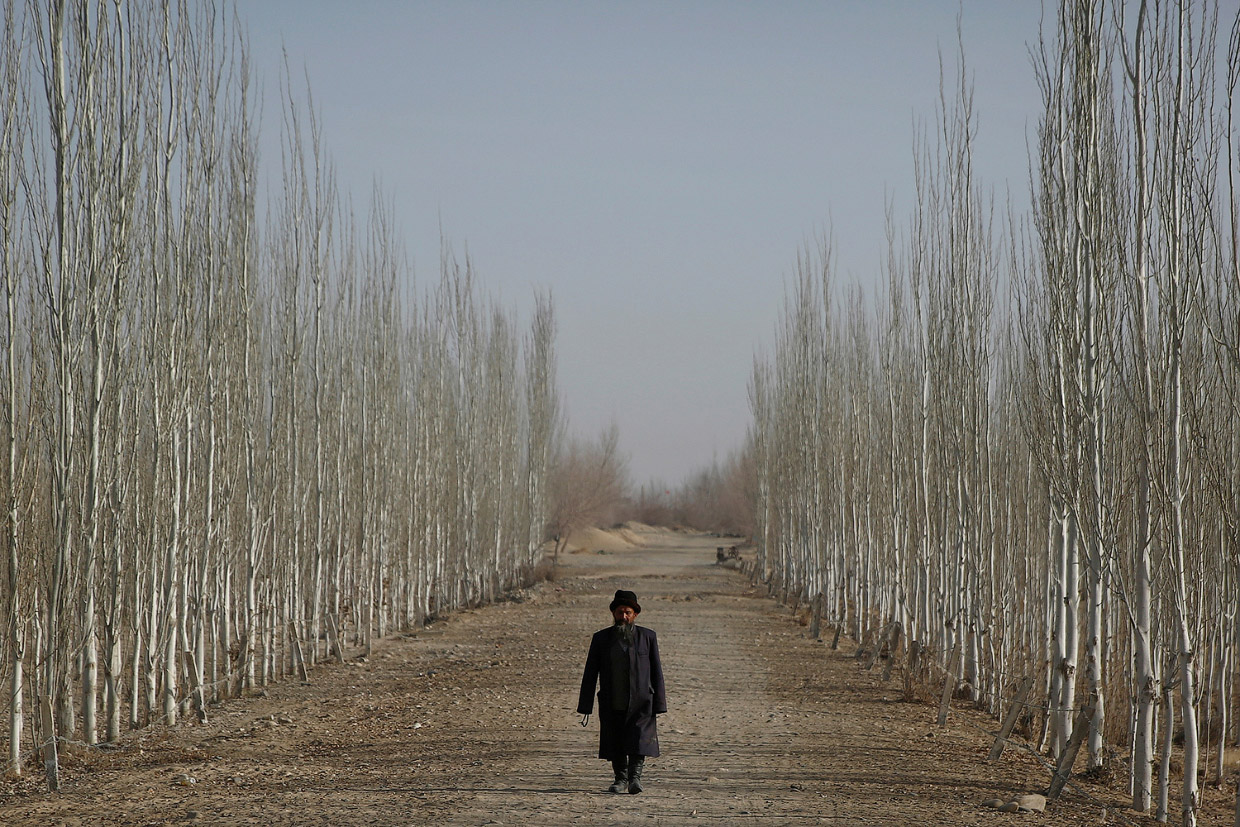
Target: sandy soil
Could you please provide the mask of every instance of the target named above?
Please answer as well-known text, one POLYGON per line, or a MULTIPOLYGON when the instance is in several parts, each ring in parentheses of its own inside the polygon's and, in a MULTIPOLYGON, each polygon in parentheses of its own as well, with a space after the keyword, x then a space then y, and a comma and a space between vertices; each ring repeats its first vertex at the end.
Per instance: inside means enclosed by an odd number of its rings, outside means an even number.
MULTIPOLYGON (((902 701, 898 682, 860 668, 847 641, 836 651, 808 637, 804 627, 735 572, 713 565, 717 539, 653 532, 565 556, 559 576, 517 601, 465 612, 378 646, 373 659, 317 668, 309 685, 291 681, 268 689, 267 696, 230 701, 212 709, 209 724, 137 733, 115 749, 70 757, 61 794, 46 794, 39 778, 0 784, 0 824, 477 825, 521 824, 784 825, 816 824, 989 825, 1011 821, 1055 825, 1153 823, 1122 809, 1123 790, 1088 784, 1038 814, 1002 814, 981 805, 985 799, 1045 789, 1049 774, 1031 757, 1010 749, 993 765, 985 761, 990 742, 978 729, 994 727, 984 715, 955 709, 946 727, 936 727, 934 707, 902 701), (645 609, 638 621, 658 631, 670 709, 659 721, 663 757, 647 761, 647 792, 637 796, 609 794, 610 766, 596 758, 597 723, 582 730, 573 711, 589 634, 610 622, 606 604, 619 587, 635 589, 645 609)), ((1202 824, 1229 824, 1230 791, 1209 791, 1202 824)))

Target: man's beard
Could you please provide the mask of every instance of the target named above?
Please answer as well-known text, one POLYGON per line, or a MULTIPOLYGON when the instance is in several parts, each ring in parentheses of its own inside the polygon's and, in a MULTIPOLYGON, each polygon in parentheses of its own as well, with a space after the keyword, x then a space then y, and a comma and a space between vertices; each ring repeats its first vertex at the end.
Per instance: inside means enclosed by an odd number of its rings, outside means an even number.
POLYGON ((620 621, 615 621, 615 627, 622 641, 627 645, 632 644, 635 638, 635 624, 630 622, 620 621))

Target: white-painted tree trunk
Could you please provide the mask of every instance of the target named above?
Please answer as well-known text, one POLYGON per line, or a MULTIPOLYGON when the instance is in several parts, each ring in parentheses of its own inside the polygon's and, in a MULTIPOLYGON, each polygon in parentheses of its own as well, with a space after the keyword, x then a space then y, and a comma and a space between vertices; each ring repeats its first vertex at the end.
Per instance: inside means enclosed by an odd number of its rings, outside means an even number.
POLYGON ((3 9, 3 42, 0 46, 0 166, 0 281, 4 291, 4 388, 5 524, 4 541, 7 566, 7 658, 9 671, 8 704, 8 768, 15 778, 25 773, 21 749, 24 720, 26 622, 20 587, 21 561, 19 551, 23 523, 18 501, 19 488, 17 367, 20 348, 17 324, 19 303, 16 261, 20 253, 19 229, 14 213, 17 184, 23 174, 23 153, 15 150, 24 143, 24 120, 15 116, 19 83, 19 34, 14 1, 10 0, 3 9))

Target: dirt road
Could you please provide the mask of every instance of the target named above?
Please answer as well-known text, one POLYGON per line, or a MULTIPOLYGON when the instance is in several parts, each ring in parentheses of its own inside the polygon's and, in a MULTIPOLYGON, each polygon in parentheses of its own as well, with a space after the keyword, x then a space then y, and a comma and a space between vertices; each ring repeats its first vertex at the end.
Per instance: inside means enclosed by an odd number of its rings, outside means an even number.
MULTIPOLYGON (((39 779, 0 788, 0 824, 507 825, 537 824, 766 825, 839 824, 968 825, 1031 821, 1044 825, 1150 823, 1071 793, 1042 815, 1003 815, 982 806, 982 800, 1044 789, 1048 775, 1033 759, 1010 750, 994 765, 985 763, 988 741, 968 723, 990 727, 983 716, 957 711, 947 727, 935 727, 933 707, 901 702, 899 687, 859 668, 847 644, 834 653, 735 572, 713 566, 715 539, 667 533, 647 536, 649 547, 602 554, 592 551, 568 555, 559 578, 534 590, 529 600, 462 613, 411 635, 382 642, 371 661, 319 667, 308 685, 290 682, 270 688, 266 697, 231 701, 213 709, 208 725, 134 735, 121 749, 69 758, 68 785, 57 797, 38 792, 39 779), (659 723, 663 757, 647 761, 647 792, 634 796, 609 794, 610 766, 596 758, 597 723, 583 731, 573 711, 589 634, 610 623, 607 605, 615 588, 635 589, 645 609, 638 621, 658 631, 670 707, 659 723)), ((1090 787, 1097 802, 1121 803, 1120 791, 1090 787)))

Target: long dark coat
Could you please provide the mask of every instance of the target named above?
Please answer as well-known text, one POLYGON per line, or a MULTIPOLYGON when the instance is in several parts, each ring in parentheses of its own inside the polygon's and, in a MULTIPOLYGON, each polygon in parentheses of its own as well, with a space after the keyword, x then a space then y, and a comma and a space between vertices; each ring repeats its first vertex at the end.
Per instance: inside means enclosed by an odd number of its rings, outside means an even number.
POLYGON ((599 758, 611 760, 628 755, 659 756, 655 715, 667 712, 665 688, 656 635, 653 630, 637 625, 633 644, 629 649, 629 703, 626 713, 613 712, 611 701, 611 659, 609 653, 615 635, 614 626, 595 632, 592 638, 582 680, 577 711, 584 716, 593 713, 594 685, 598 684, 600 734, 599 758))

